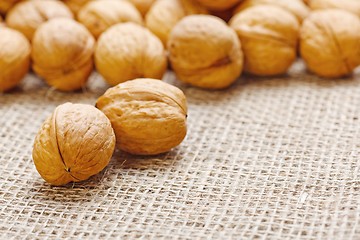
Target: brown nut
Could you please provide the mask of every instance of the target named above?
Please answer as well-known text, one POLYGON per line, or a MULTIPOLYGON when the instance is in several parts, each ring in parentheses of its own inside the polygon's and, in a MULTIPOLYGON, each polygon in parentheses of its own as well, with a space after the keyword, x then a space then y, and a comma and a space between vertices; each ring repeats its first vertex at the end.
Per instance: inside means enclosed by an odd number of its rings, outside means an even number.
POLYGON ((297 54, 297 44, 299 28, 299 23, 294 15, 283 9, 275 6, 267 5, 259 5, 247 9, 235 15, 230 21, 230 26, 236 31, 241 43, 245 58, 245 71, 251 74, 261 76, 269 76, 285 74, 296 58, 297 54))
POLYGON ((54 112, 43 124, 35 139, 33 151, 33 159, 37 170, 44 180, 53 185, 63 185, 72 182, 77 182, 85 180, 103 170, 108 164, 112 156, 115 146, 115 136, 109 120, 103 113, 91 105, 66 103, 57 107, 54 112))
POLYGON ((93 62, 92 57, 95 43, 94 39, 88 30, 82 25, 70 19, 62 18, 56 18, 58 19, 53 19, 41 25, 35 33, 33 40, 33 47, 32 51, 33 67, 34 71, 40 76, 50 85, 59 90, 68 91, 79 89, 84 86, 93 69, 93 62))
POLYGON ((142 25, 143 23, 142 17, 138 10, 130 3, 126 1, 116 0, 108 0, 106 1, 92 1, 86 4, 78 13, 78 17, 79 22, 85 25, 95 38, 98 38, 105 30, 114 25, 118 23, 129 22, 133 22, 142 25))
POLYGON ((312 10, 329 9, 340 9, 348 11, 360 16, 360 1, 358 0, 310 0, 309 5, 312 10))
POLYGON ((30 44, 23 34, 15 30, 5 27, 0 27, 0 93, 11 89, 17 85, 23 78, 29 70, 30 62, 30 56, 31 48, 30 44))
POLYGON ((47 0, 33 0, 31 1, 26 1, 15 5, 8 13, 6 17, 6 22, 8 26, 17 30, 21 32, 31 41, 34 34, 37 28, 43 23, 51 19, 60 17, 69 18, 74 18, 72 13, 65 4, 59 1, 47 0))
POLYGON ((168 38, 173 27, 183 18, 188 15, 197 14, 207 14, 208 12, 204 7, 192 0, 157 0, 150 9, 145 18, 146 26, 149 29, 160 39, 165 47, 167 44, 168 38))
POLYGON ((187 111, 187 105, 185 96, 181 90, 171 85, 155 79, 137 79, 131 81, 125 82, 107 90, 105 94, 99 98, 96 105, 110 120, 114 129, 117 140, 117 146, 122 150, 133 154, 142 155, 153 155, 169 151, 181 143, 186 135, 187 129, 186 125, 187 111))
POLYGON ((235 14, 240 12, 246 9, 254 6, 267 4, 277 6, 282 8, 294 14, 300 23, 310 14, 310 10, 302 0, 290 0, 292 1, 286 0, 243 0, 235 10, 234 12, 235 14))
POLYGON ((145 16, 151 7, 155 2, 157 0, 130 0, 130 1, 138 10, 142 15, 143 16, 145 16))
POLYGON ((231 8, 243 0, 195 0, 204 6, 211 10, 226 10, 231 8))
POLYGON ((9 10, 12 7, 18 2, 21 0, 0 0, 0 14, 6 14, 9 10))
POLYGON ((236 80, 241 75, 243 64, 243 56, 240 43, 234 31, 226 25, 224 21, 217 17, 206 15, 194 15, 186 17, 177 24, 171 33, 168 44, 169 56, 171 64, 178 78, 185 82, 198 87, 212 89, 217 89, 226 88, 236 80))
POLYGON ((300 35, 300 52, 309 69, 316 74, 322 77, 330 77, 332 78, 344 76, 350 74, 360 63, 360 21, 358 17, 350 13, 343 10, 333 9, 315 11, 305 20, 301 28, 300 35))
POLYGON ((80 9, 86 4, 91 1, 93 0, 62 0, 69 8, 75 15, 76 16, 80 9))
POLYGON ((115 85, 119 83, 141 77, 161 79, 167 68, 167 62, 165 50, 159 39, 148 30, 142 26, 132 23, 125 23, 115 25, 102 34, 98 41, 95 52, 95 63, 98 71, 110 85, 115 85))

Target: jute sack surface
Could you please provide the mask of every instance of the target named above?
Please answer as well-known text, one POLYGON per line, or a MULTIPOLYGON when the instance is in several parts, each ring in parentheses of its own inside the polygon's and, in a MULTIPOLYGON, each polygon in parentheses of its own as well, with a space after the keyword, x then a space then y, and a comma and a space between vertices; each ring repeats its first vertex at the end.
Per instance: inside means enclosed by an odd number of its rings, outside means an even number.
POLYGON ((42 180, 36 171, 31 156, 33 139, 44 119, 49 116, 56 106, 67 101, 94 104, 96 99, 107 89, 102 79, 95 73, 84 92, 68 93, 52 91, 33 76, 29 75, 18 90, 0 96, 0 238, 31 239, 54 239, 63 238, 102 239, 111 238, 132 239, 139 236, 145 239, 353 239, 360 239, 360 74, 355 74, 351 79, 333 80, 323 80, 307 74, 302 62, 297 62, 286 77, 269 79, 242 78, 227 91, 206 91, 181 85, 170 72, 164 79, 181 87, 187 95, 189 104, 188 135, 183 144, 166 154, 153 157, 136 157, 117 151, 110 164, 104 171, 87 181, 62 187, 51 187, 42 180))

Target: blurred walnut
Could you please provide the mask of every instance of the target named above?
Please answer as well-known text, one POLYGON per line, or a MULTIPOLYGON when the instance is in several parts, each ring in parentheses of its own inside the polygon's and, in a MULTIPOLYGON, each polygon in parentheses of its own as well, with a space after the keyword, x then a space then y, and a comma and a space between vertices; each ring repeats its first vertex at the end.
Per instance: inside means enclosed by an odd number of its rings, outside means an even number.
POLYGON ((96 105, 110 120, 114 129, 117 140, 117 146, 122 150, 133 154, 142 155, 154 155, 168 151, 180 144, 186 135, 187 129, 186 125, 187 111, 186 97, 181 90, 171 85, 155 79, 136 79, 136 80, 125 82, 107 90, 105 94, 99 98, 96 105))
POLYGON ((297 19, 289 12, 278 7, 269 5, 259 5, 244 10, 233 17, 230 22, 230 26, 236 31, 241 42, 245 57, 245 71, 251 74, 262 76, 269 76, 283 74, 287 72, 287 70, 292 64, 296 58, 297 45, 299 26, 297 19))
POLYGON ((237 4, 243 0, 195 0, 204 6, 211 10, 224 10, 229 9, 236 5, 237 4))
POLYGON ((158 0, 152 6, 147 14, 145 19, 146 23, 146 27, 150 29, 156 36, 158 36, 165 46, 166 46, 170 33, 174 26, 183 18, 188 15, 195 14, 207 14, 208 12, 205 8, 198 4, 194 1, 190 0, 158 0))
POLYGON ((246 9, 254 6, 267 4, 277 6, 289 11, 290 12, 296 16, 300 23, 310 14, 310 10, 309 9, 304 3, 302 0, 249 0, 245 0, 235 9, 234 13, 238 13, 246 9))
POLYGON ((148 12, 152 5, 153 4, 154 4, 156 0, 130 0, 131 3, 134 4, 134 5, 142 15, 143 16, 145 16, 147 12, 148 12))
POLYGON ((211 89, 217 89, 226 88, 236 80, 241 75, 243 64, 243 56, 240 43, 234 31, 226 25, 224 21, 217 17, 206 15, 193 15, 184 18, 176 25, 171 33, 168 44, 169 56, 172 66, 179 79, 192 85, 199 87, 211 89))
POLYGON ((109 84, 114 85, 129 80, 142 77, 149 78, 154 78, 161 79, 167 68, 167 62, 165 50, 159 39, 148 30, 142 26, 132 23, 125 23, 115 25, 102 34, 98 41, 95 52, 95 61, 97 70, 109 84))
POLYGON ((6 27, 0 27, 0 89, 0 93, 11 89, 17 85, 21 81, 28 71, 30 64, 30 54, 31 50, 30 45, 27 39, 19 32, 6 27))
POLYGON ((360 1, 358 0, 310 0, 309 3, 310 8, 314 10, 325 9, 331 9, 333 8, 338 9, 342 9, 353 13, 357 15, 358 16, 360 16, 360 1))
POLYGON ((62 0, 70 9, 76 16, 77 14, 82 7, 86 4, 91 1, 94 1, 92 0, 62 0))
POLYGON ((72 13, 65 4, 59 1, 47 0, 33 0, 31 1, 25 1, 18 4, 13 7, 8 13, 6 17, 6 22, 9 27, 16 29, 21 32, 31 41, 34 33, 39 26, 50 19, 61 17, 68 18, 74 18, 72 13))
POLYGON ((102 1, 94 1, 90 2, 83 7, 78 13, 78 21, 85 25, 95 38, 97 38, 107 29, 113 25, 124 22, 133 22, 142 25, 143 23, 142 17, 136 8, 130 3, 126 1, 118 0, 106 0, 102 1))
POLYGON ((97 174, 107 166, 112 156, 115 146, 115 136, 109 119, 100 111, 91 105, 66 103, 57 107, 54 112, 43 124, 35 139, 33 151, 33 159, 37 170, 44 180, 53 185, 63 185, 72 182, 77 182, 85 180, 91 176, 97 174))
POLYGON ((18 2, 22 1, 20 0, 0 0, 0 14, 6 14, 11 8, 12 7, 18 2))
POLYGON ((328 10, 321 10, 313 12, 304 22, 301 28, 300 41, 300 49, 301 55, 307 64, 308 68, 317 75, 324 77, 339 77, 350 74, 360 63, 360 19, 354 15, 343 10, 330 9, 328 10))
POLYGON ((65 91, 70 91, 78 89, 84 86, 86 81, 93 70, 93 62, 92 57, 95 43, 94 39, 87 29, 82 25, 70 19, 62 18, 56 18, 58 19, 53 19, 41 25, 37 30, 33 38, 33 47, 32 51, 33 67, 34 71, 40 76, 44 78, 47 83, 57 89, 65 91))

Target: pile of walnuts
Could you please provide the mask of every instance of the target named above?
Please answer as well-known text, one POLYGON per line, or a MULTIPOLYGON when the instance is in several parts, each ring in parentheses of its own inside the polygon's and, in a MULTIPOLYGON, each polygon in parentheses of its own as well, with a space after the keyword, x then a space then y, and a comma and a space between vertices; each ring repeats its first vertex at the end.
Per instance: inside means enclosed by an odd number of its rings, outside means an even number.
POLYGON ((61 91, 74 91, 84 87, 90 74, 96 69, 108 84, 113 87, 97 100, 96 106, 67 103, 59 106, 43 125, 35 140, 33 156, 36 167, 43 178, 51 184, 58 185, 84 180, 102 170, 108 163, 116 145, 122 150, 133 154, 148 155, 163 153, 180 144, 186 135, 186 123, 187 113, 186 98, 181 90, 160 80, 170 66, 179 80, 193 86, 208 89, 225 89, 236 81, 243 72, 256 76, 277 76, 286 74, 289 68, 300 55, 310 71, 320 77, 333 78, 348 76, 360 65, 360 1, 354 0, 180 0, 0 0, 0 93, 14 89, 31 69, 50 86, 61 91))

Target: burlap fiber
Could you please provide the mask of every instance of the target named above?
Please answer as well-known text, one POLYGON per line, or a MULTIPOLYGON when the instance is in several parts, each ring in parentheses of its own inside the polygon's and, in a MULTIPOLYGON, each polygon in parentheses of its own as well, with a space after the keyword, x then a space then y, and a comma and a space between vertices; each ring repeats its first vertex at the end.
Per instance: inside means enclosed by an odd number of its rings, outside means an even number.
POLYGON ((333 80, 323 80, 306 73, 302 62, 297 62, 285 78, 259 79, 251 77, 243 77, 227 91, 206 91, 183 85, 177 81, 172 73, 168 72, 164 79, 182 88, 187 95, 189 104, 188 135, 184 143, 169 153, 153 157, 135 157, 117 151, 110 164, 104 171, 85 182, 61 187, 50 187, 37 173, 31 158, 33 139, 43 121, 58 105, 67 101, 94 104, 97 97, 105 91, 106 87, 101 78, 95 72, 84 92, 68 93, 53 91, 32 75, 28 76, 18 90, 0 96, 0 239, 50 239, 69 238, 92 239, 135 239, 229 239, 360 239, 360 76, 358 72, 351 79, 333 80))

